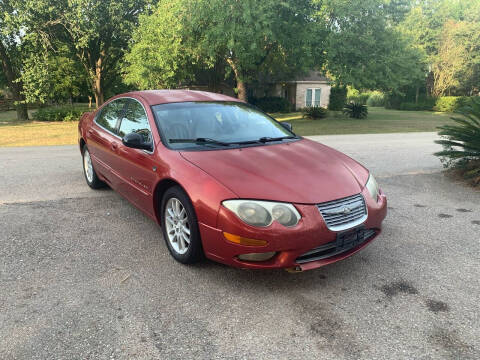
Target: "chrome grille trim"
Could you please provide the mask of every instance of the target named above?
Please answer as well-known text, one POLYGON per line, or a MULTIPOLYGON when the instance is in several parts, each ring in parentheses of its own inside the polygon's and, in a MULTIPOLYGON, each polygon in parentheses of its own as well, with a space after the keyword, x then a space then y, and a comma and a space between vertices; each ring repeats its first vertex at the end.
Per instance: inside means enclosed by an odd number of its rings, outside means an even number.
POLYGON ((349 197, 323 203, 317 204, 317 207, 326 224, 328 229, 335 232, 347 230, 364 223, 368 216, 365 200, 361 194, 357 194, 349 197))

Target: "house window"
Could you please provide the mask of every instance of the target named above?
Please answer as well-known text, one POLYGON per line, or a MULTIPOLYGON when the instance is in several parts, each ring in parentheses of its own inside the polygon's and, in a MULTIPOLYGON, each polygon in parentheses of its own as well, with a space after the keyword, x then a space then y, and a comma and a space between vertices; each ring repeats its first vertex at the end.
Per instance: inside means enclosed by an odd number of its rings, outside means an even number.
POLYGON ((310 89, 306 89, 305 104, 306 107, 310 107, 314 106, 315 107, 319 107, 320 105, 321 93, 321 89, 319 88, 308 88, 310 89))

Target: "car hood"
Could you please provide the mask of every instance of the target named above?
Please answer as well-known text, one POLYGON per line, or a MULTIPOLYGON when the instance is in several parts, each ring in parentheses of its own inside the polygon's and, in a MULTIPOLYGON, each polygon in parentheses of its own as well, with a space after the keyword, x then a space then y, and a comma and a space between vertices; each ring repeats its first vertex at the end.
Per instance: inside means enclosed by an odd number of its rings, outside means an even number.
POLYGON ((361 165, 347 156, 333 149, 319 143, 306 139, 302 139, 297 141, 261 146, 222 150, 202 151, 185 151, 180 153, 184 158, 209 174, 236 194, 240 198, 269 200, 309 204, 319 203, 353 195, 361 192, 368 178, 368 171, 361 165))

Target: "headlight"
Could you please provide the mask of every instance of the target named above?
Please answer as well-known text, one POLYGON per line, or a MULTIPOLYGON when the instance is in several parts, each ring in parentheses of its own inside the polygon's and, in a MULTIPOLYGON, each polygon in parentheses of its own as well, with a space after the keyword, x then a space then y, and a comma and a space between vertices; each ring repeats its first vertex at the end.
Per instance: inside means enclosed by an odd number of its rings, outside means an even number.
POLYGON ((379 188, 377 183, 373 175, 371 174, 370 173, 369 178, 366 184, 366 188, 367 188, 371 196, 375 201, 376 203, 378 200, 379 192, 379 188))
POLYGON ((289 227, 297 225, 301 217, 296 208, 292 204, 262 201, 248 200, 225 200, 222 204, 237 215, 241 220, 248 224, 253 226, 264 227, 268 226, 275 220, 284 226, 289 227))

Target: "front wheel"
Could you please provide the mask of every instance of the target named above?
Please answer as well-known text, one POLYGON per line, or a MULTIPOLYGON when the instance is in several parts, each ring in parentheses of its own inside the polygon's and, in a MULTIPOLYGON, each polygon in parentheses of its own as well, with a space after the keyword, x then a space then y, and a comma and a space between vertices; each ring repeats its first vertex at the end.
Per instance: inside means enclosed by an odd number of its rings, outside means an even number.
POLYGON ((163 196, 161 207, 163 215, 161 221, 163 235, 171 255, 178 261, 185 264, 193 263, 199 261, 202 257, 203 253, 196 215, 192 204, 187 194, 179 186, 175 186, 168 189, 163 196))
POLYGON ((93 189, 97 189, 105 186, 105 183, 100 180, 97 175, 93 167, 92 160, 88 149, 86 145, 85 145, 82 150, 83 166, 84 173, 87 184, 93 189))

